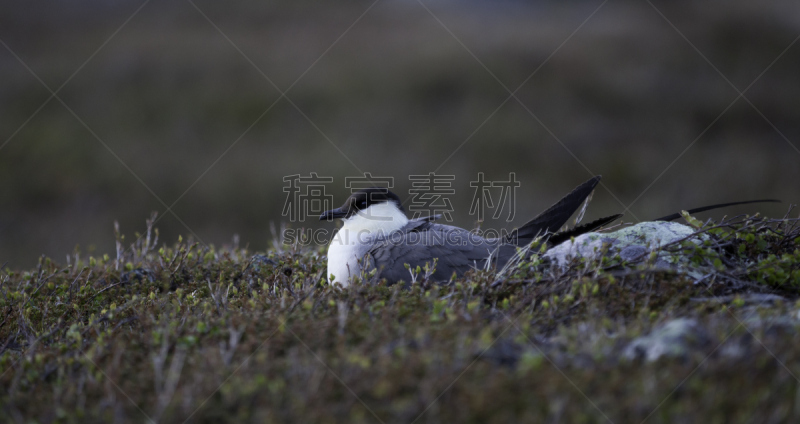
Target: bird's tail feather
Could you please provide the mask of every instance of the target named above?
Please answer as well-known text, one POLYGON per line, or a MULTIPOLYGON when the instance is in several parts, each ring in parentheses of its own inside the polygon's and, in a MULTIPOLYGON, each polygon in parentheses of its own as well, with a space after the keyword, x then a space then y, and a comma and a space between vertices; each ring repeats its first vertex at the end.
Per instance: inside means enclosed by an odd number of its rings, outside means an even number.
MULTIPOLYGON (((622 216, 619 214, 601 218, 586 224, 577 226, 566 231, 558 232, 572 215, 581 207, 599 183, 602 177, 598 175, 585 182, 527 223, 516 229, 506 236, 504 242, 521 246, 529 243, 535 238, 541 236, 546 238, 551 245, 558 244, 568 239, 597 229, 608 224, 622 216)), ((777 203, 781 201, 772 199, 760 199, 711 205, 687 210, 691 214, 731 206, 758 203, 777 203)), ((653 220, 657 221, 670 221, 682 217, 679 212, 653 220)))
MULTIPOLYGON (((745 204, 762 203, 780 203, 780 200, 770 199, 761 199, 759 200, 752 200, 718 204, 696 208, 687 210, 688 214, 698 213, 710 210, 731 206, 741 205, 745 204)), ((656 221, 671 221, 679 218, 683 215, 680 213, 676 213, 653 220, 656 221)))
POLYGON ((506 242, 519 245, 528 243, 536 237, 554 233, 559 230, 582 204, 587 197, 591 194, 602 177, 598 175, 580 185, 556 203, 524 225, 512 231, 506 238, 506 242))
POLYGON ((576 237, 585 233, 591 232, 608 224, 623 216, 623 213, 601 218, 585 224, 577 226, 568 230, 554 234, 547 239, 548 244, 553 245, 559 244, 573 237, 576 237))

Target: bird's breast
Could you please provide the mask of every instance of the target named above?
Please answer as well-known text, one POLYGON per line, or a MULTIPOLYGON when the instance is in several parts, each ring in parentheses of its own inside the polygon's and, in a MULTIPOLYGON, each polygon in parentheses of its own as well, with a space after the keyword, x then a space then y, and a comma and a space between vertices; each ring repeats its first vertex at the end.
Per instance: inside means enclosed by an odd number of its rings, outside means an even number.
POLYGON ((359 238, 350 231, 343 228, 336 233, 330 243, 328 250, 328 266, 327 275, 329 283, 338 282, 344 286, 349 285, 351 278, 360 275, 364 257, 369 250, 369 246, 364 244, 359 238), (331 279, 332 274, 335 278, 331 279))

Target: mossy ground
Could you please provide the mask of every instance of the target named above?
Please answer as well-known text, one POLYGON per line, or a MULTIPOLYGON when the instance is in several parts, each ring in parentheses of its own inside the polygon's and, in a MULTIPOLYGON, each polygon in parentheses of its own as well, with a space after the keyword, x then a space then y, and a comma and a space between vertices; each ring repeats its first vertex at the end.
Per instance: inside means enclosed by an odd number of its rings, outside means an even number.
POLYGON ((492 272, 475 272, 449 284, 418 283, 409 288, 378 283, 358 284, 345 288, 324 284, 324 249, 276 249, 260 256, 241 248, 217 248, 190 243, 159 246, 146 234, 125 250, 121 235, 117 255, 92 258, 74 254, 65 265, 44 257, 36 269, 25 271, 2 270, 0 305, 0 373, 2 422, 365 422, 370 423, 455 422, 791 422, 800 418, 800 306, 795 302, 800 285, 800 233, 795 220, 770 220, 744 217, 727 221, 711 229, 694 222, 714 239, 708 247, 677 243, 674 247, 691 250, 692 260, 710 272, 701 282, 666 269, 604 261, 576 263, 563 273, 545 265, 524 264, 501 280, 492 272), (709 336, 681 355, 650 361, 625 358, 624 349, 633 339, 678 316, 696 319, 709 336))

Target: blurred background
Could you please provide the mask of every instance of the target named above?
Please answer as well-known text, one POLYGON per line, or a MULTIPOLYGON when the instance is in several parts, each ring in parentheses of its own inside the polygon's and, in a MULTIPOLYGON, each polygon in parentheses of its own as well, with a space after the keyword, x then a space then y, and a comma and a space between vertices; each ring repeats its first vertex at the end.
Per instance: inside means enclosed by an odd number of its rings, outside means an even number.
MULTIPOLYGON (((792 0, 644 1, 473 1, 398 0, 318 2, 84 0, 1 3, 0 12, 0 262, 13 268, 32 267, 42 253, 61 261, 76 248, 83 254, 113 254, 115 219, 129 239, 143 230, 151 211, 158 211, 162 242, 193 233, 205 243, 228 244, 237 233, 242 244, 259 251, 271 246, 270 223, 289 222, 281 214, 287 198, 283 177, 296 174, 334 177, 328 191, 339 205, 348 193, 343 178, 364 173, 395 177, 395 190, 402 198, 409 195, 411 174, 452 174, 454 224, 472 228, 476 217, 468 215, 478 171, 488 180, 504 180, 514 171, 518 182, 514 222, 486 220, 485 229, 520 225, 595 173, 605 176, 586 215, 588 219, 629 209, 625 220, 634 222, 705 204, 757 198, 780 198, 784 204, 729 208, 715 215, 756 212, 782 218, 790 203, 800 203, 800 42, 800 4, 792 0)), ((313 216, 293 227, 323 228, 313 216)))

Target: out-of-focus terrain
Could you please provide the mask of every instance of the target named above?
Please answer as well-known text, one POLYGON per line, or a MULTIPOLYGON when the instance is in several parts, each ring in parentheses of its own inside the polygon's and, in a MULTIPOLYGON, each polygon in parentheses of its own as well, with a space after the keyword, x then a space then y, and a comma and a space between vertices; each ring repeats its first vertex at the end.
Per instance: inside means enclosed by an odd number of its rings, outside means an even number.
POLYGON ((33 266, 41 253, 58 258, 76 248, 101 253, 114 251, 113 222, 118 220, 125 233, 141 232, 151 211, 159 211, 162 240, 193 233, 205 243, 227 244, 235 233, 254 250, 270 245, 270 222, 282 222, 284 175, 317 173, 335 178, 329 189, 339 203, 347 194, 343 178, 364 172, 395 177, 397 193, 408 196, 410 174, 455 174, 453 201, 455 224, 471 227, 475 219, 467 214, 474 193, 469 184, 481 171, 490 179, 507 179, 510 171, 520 180, 514 222, 486 222, 488 226, 517 226, 593 174, 604 174, 604 185, 595 195, 588 216, 616 213, 630 206, 626 220, 647 219, 703 204, 764 197, 782 198, 784 204, 734 208, 719 213, 759 212, 782 217, 789 203, 799 203, 800 160, 800 44, 800 6, 790 1, 685 1, 477 2, 353 1, 322 4, 307 2, 154 2, 118 1, 7 3, 0 6, 0 189, 0 262, 15 268, 33 266), (46 86, 59 92, 53 100, 46 86))

